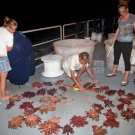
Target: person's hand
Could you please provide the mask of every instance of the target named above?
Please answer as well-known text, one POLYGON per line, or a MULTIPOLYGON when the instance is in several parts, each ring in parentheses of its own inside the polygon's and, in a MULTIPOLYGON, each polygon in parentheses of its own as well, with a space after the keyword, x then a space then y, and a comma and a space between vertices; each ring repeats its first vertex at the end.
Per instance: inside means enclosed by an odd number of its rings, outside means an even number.
POLYGON ((93 79, 94 83, 96 83, 97 85, 98 81, 97 79, 93 79))
POLYGON ((85 90, 85 88, 81 86, 79 87, 78 87, 80 91, 85 90))

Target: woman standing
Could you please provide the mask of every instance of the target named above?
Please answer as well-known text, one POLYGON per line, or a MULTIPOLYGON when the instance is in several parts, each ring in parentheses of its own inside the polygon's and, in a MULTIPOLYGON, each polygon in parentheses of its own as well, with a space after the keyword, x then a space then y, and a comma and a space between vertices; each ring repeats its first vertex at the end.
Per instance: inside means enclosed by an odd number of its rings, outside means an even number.
POLYGON ((11 95, 6 95, 6 92, 8 92, 6 89, 6 80, 8 73, 11 69, 9 61, 7 55, 7 51, 11 51, 13 47, 13 34, 17 28, 18 24, 17 23, 14 19, 10 19, 9 17, 5 16, 4 21, 4 23, 2 27, 0 27, 0 93, 2 100, 8 99, 13 96, 11 95))
POLYGON ((127 85, 128 81, 128 77, 130 73, 131 65, 130 60, 132 48, 133 42, 133 28, 135 28, 135 15, 129 13, 128 3, 124 1, 124 2, 118 5, 118 9, 121 16, 119 17, 118 22, 118 27, 116 31, 115 35, 112 42, 114 45, 114 59, 113 68, 112 72, 106 75, 106 77, 109 77, 116 76, 116 71, 118 66, 121 53, 122 53, 125 66, 125 72, 123 80, 121 84, 123 86, 127 85))

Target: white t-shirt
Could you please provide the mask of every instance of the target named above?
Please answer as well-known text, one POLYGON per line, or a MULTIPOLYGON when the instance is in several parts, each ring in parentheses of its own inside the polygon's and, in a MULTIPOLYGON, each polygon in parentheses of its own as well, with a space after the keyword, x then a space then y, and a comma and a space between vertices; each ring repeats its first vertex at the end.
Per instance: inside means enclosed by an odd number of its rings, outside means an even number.
POLYGON ((7 56, 7 51, 6 46, 12 47, 13 45, 13 34, 7 31, 4 27, 0 27, 0 54, 6 56, 7 56))
MULTIPOLYGON (((82 65, 79 61, 79 55, 77 54, 73 54, 69 55, 66 59, 63 64, 63 68, 65 69, 66 68, 73 70, 79 70, 82 66, 82 65)), ((88 64, 87 62, 87 66, 88 68, 88 64)))

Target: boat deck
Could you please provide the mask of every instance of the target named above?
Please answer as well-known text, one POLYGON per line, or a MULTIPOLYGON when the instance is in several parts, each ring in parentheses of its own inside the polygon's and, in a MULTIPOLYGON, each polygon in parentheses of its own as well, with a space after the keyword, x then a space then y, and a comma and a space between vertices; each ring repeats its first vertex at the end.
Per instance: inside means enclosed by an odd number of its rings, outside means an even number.
MULTIPOLYGON (((51 135, 44 132, 40 129, 41 125, 46 122, 46 123, 53 118, 56 118, 57 125, 58 125, 62 128, 55 127, 54 134, 52 131, 52 135, 57 134, 59 135, 68 134, 81 135, 92 135, 94 134, 92 126, 94 125, 98 126, 102 126, 102 128, 106 130, 107 135, 115 135, 113 134, 122 135, 135 135, 135 129, 134 127, 135 123, 135 110, 133 109, 134 116, 132 115, 124 117, 121 114, 122 111, 118 110, 117 105, 121 103, 118 99, 122 98, 126 98, 128 93, 132 93, 135 94, 135 86, 134 82, 135 77, 135 73, 129 75, 129 83, 125 86, 121 86, 120 84, 122 80, 124 75, 121 71, 117 71, 117 75, 114 77, 106 77, 104 75, 112 71, 106 67, 105 74, 94 74, 97 79, 99 80, 99 84, 96 84, 95 87, 100 89, 99 93, 87 90, 81 92, 73 89, 67 86, 65 90, 61 90, 60 87, 64 84, 68 84, 72 85, 74 84, 71 79, 67 80, 66 75, 67 74, 63 74, 62 76, 54 78, 47 78, 41 75, 43 70, 45 65, 41 64, 36 67, 36 72, 34 76, 30 77, 28 82, 24 85, 19 86, 12 84, 9 81, 6 88, 10 90, 10 94, 17 95, 21 97, 21 101, 15 101, 14 105, 10 109, 6 109, 8 104, 9 104, 9 100, 0 100, 0 115, 1 113, 0 120, 1 125, 0 128, 0 135, 23 135, 27 134, 40 135, 51 135), (24 109, 20 106, 25 102, 31 102, 35 109, 43 105, 48 106, 48 109, 43 111, 43 114, 38 110, 32 114, 36 114, 40 119, 39 123, 37 119, 37 121, 31 122, 27 125, 26 121, 28 117, 24 115, 24 109), (100 114, 95 113, 93 114, 97 114, 97 117, 93 117, 93 120, 90 116, 90 110, 93 110, 93 104, 97 104, 101 105, 104 109, 102 109, 100 114), (115 118, 116 122, 111 121, 105 122, 107 119, 105 115, 110 108, 113 112, 117 114, 117 117, 115 118), (9 126, 10 121, 14 118, 18 117, 20 115, 26 119, 23 119, 22 123, 18 121, 18 125, 14 124, 9 126), (43 88, 47 89, 44 95, 37 95, 38 90, 43 88), (38 82, 43 85, 39 88, 35 87, 33 89, 32 85, 34 82, 38 82), (66 124, 68 124, 72 129, 64 133, 63 131, 66 124), (36 93, 32 98, 32 93, 29 99, 27 93, 25 98, 24 93, 27 92, 32 92, 36 93), (105 93, 109 90, 116 90, 115 94, 111 93, 112 95, 110 96, 105 93), (119 90, 125 91, 125 95, 119 96, 118 93, 119 90), (97 96, 99 94, 106 97, 104 100, 98 99, 97 96), (59 98, 58 102, 54 103, 54 100, 49 100, 55 97, 59 98), (50 82, 54 85, 50 86, 46 86, 44 82, 50 82), (49 99, 45 102, 40 102, 42 97, 47 97, 44 99, 49 99), (60 80, 65 81, 59 85, 54 84, 60 80), (51 104, 55 104, 55 106, 51 107, 50 103, 51 104), (72 120, 77 117, 76 122, 72 120), (110 102, 107 104, 108 99, 110 102), (31 128, 30 125, 34 125, 31 128), (74 133, 71 132, 73 129, 74 133), (106 104, 104 103, 106 100, 106 104), (124 118, 129 118, 129 119, 124 118)), ((104 46, 104 41, 96 44, 94 56, 93 60, 105 60, 106 56, 104 46)), ((93 83, 91 78, 85 71, 81 77, 84 85, 88 82, 93 83)), ((131 101, 130 107, 131 106, 135 107, 135 99, 129 101, 131 101)), ((124 102, 124 110, 126 111, 128 105, 124 102)), ((44 126, 44 131, 47 130, 44 126)))

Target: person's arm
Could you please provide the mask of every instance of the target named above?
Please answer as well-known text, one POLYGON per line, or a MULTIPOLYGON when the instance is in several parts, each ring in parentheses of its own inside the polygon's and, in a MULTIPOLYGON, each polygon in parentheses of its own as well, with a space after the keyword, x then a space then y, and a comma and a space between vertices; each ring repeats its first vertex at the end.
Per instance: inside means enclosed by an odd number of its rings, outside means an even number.
POLYGON ((135 31, 135 22, 133 23, 134 29, 135 31))
POLYGON ((13 47, 6 46, 7 51, 11 51, 13 48, 13 47))
POLYGON ((94 76, 90 68, 88 67, 86 67, 86 69, 91 78, 93 79, 94 83, 98 83, 98 81, 94 76))
POLYGON ((11 51, 13 48, 13 43, 14 45, 13 38, 14 40, 13 34, 10 34, 9 39, 8 39, 6 47, 7 51, 11 51))
POLYGON ((112 41, 112 44, 114 44, 119 31, 119 28, 117 28, 115 35, 112 41))
POLYGON ((84 86, 83 88, 82 86, 77 80, 74 74, 75 71, 74 70, 70 70, 71 77, 76 85, 79 87, 79 90, 84 90, 84 86))

